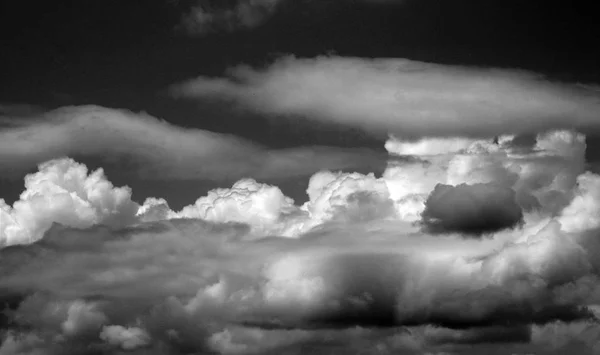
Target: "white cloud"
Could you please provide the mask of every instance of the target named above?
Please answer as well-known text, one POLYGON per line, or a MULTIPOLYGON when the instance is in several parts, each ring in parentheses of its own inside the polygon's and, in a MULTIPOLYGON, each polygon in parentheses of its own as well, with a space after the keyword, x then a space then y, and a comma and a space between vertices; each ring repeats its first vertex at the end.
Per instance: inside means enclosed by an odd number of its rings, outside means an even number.
POLYGON ((461 137, 454 137, 450 138, 446 137, 442 138, 422 138, 416 141, 405 141, 392 136, 386 143, 385 146, 386 150, 392 154, 403 155, 422 156, 426 156, 448 154, 458 153, 464 151, 475 142, 473 141, 475 140, 461 137))
POLYGON ((29 243, 39 240, 48 229, 55 223, 78 228, 88 228, 97 224, 103 224, 115 227, 121 227, 129 225, 136 221, 136 215, 139 205, 131 200, 131 190, 127 187, 115 187, 106 178, 102 169, 89 173, 87 167, 70 159, 62 159, 47 162, 40 165, 39 172, 25 176, 25 190, 12 207, 7 205, 4 200, 0 198, 0 246, 29 243))
POLYGON ((178 97, 232 99, 253 110, 278 115, 279 119, 293 116, 359 127, 378 133, 393 133, 399 137, 458 136, 493 136, 508 133, 535 132, 560 128, 598 129, 597 113, 600 107, 597 92, 580 86, 553 83, 537 75, 520 71, 497 69, 481 69, 425 63, 401 59, 368 59, 331 56, 306 59, 283 57, 265 69, 254 69, 243 65, 230 69, 226 78, 199 77, 171 87, 172 94, 178 97))
POLYGON ((594 229, 600 227, 600 176, 587 172, 577 177, 577 186, 574 199, 561 212, 559 219, 563 229, 568 232, 581 232, 594 229))

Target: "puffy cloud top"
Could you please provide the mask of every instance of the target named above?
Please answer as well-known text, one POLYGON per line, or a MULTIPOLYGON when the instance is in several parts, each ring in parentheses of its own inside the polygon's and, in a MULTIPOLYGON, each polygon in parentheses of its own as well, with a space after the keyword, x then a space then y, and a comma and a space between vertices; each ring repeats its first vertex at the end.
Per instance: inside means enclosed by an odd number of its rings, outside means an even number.
POLYGON ((115 187, 106 179, 102 168, 88 174, 87 166, 68 159, 54 160, 41 164, 37 173, 27 175, 25 179, 25 190, 11 208, 0 198, 0 245, 30 243, 41 238, 46 231, 55 223, 78 228, 87 228, 97 224, 103 224, 116 227, 126 226, 136 221, 135 216, 139 206, 131 200, 131 189, 127 187, 115 187))
POLYGON ((235 183, 232 188, 211 190, 208 195, 197 200, 194 205, 186 207, 175 215, 186 218, 199 218, 216 222, 238 222, 247 223, 255 228, 257 232, 270 234, 288 235, 294 231, 286 230, 285 220, 300 213, 293 200, 283 194, 281 190, 277 187, 259 183, 252 179, 244 179, 235 183))

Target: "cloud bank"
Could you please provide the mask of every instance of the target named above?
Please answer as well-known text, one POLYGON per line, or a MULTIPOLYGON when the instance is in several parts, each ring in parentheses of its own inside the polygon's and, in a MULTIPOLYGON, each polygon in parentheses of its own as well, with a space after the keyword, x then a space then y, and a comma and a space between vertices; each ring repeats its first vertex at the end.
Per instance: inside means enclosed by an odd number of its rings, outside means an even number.
POLYGON ((554 129, 598 130, 600 99, 597 90, 585 86, 556 83, 534 73, 504 69, 460 67, 419 62, 403 59, 373 59, 327 56, 305 59, 290 56, 281 58, 266 68, 236 67, 230 69, 225 77, 200 77, 172 86, 171 91, 175 97, 229 100, 255 111, 275 115, 282 119, 289 117, 299 117, 309 120, 331 122, 357 127, 380 134, 392 133, 399 137, 407 138, 461 136, 488 137, 504 134, 533 133, 554 129))
POLYGON ((411 153, 420 159, 401 161, 392 159, 383 175, 322 171, 313 175, 307 186, 308 202, 299 206, 275 186, 244 178, 228 188, 215 189, 180 211, 170 210, 167 200, 149 199, 141 204, 131 200, 131 189, 112 185, 102 170, 93 171, 69 158, 53 160, 40 164, 38 172, 25 177, 26 189, 13 207, 1 202, 0 294, 7 301, 0 354, 98 354, 107 353, 166 354, 212 353, 221 354, 296 354, 299 348, 317 353, 495 354, 514 353, 560 354, 570 351, 593 355, 599 335, 598 319, 600 261, 597 244, 600 177, 585 170, 585 136, 573 131, 554 131, 535 135, 527 147, 518 136, 501 136, 496 139, 424 139, 414 142, 391 137, 386 145, 391 155, 411 153), (446 232, 431 234, 431 218, 446 232), (485 232, 487 238, 468 238, 473 230, 485 232))

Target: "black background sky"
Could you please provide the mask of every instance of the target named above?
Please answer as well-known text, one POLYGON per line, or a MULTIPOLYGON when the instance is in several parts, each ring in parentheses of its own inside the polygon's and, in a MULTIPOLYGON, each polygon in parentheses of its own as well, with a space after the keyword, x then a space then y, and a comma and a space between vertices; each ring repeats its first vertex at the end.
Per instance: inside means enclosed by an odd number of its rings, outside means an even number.
MULTIPOLYGON (((592 1, 432 0, 379 1, 375 2, 344 0, 289 0, 263 25, 254 29, 228 33, 216 33, 201 37, 188 35, 175 29, 181 17, 196 2, 181 0, 103 0, 3 1, 0 8, 0 103, 38 105, 48 108, 70 105, 90 104, 144 111, 178 125, 236 134, 272 147, 285 147, 316 144, 342 146, 363 146, 382 149, 382 137, 369 137, 358 131, 279 120, 215 105, 185 102, 168 97, 164 92, 168 85, 200 75, 221 75, 226 68, 242 63, 258 65, 270 63, 279 54, 293 54, 303 57, 334 53, 345 56, 376 57, 397 57, 440 63, 490 66, 527 69, 547 74, 561 80, 594 83, 600 82, 599 51, 600 25, 592 1)), ((110 179, 120 184, 119 177, 112 174, 110 179)), ((146 186, 150 190, 158 186, 146 186)))

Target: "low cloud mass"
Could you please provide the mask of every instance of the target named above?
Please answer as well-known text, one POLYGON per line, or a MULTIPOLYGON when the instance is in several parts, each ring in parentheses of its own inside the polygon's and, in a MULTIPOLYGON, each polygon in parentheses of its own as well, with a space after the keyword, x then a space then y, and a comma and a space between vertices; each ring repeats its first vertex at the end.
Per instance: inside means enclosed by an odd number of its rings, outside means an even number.
POLYGON ((277 187, 247 177, 226 188, 215 189, 177 212, 163 199, 133 200, 131 188, 114 186, 102 170, 91 171, 70 157, 40 163, 38 172, 26 176, 22 197, 11 205, 0 199, 0 291, 5 302, 0 354, 179 354, 202 353, 229 354, 296 354, 299 349, 321 353, 479 354, 532 353, 540 354, 595 353, 599 333, 597 320, 600 262, 597 244, 600 177, 585 170, 585 135, 567 130, 538 133, 527 147, 519 136, 503 135, 493 139, 451 138, 424 138, 415 142, 392 137, 385 143, 391 158, 386 171, 380 176, 322 170, 311 177, 307 185, 308 202, 298 205, 277 187), (414 156, 411 160, 392 159, 397 154, 414 156))

